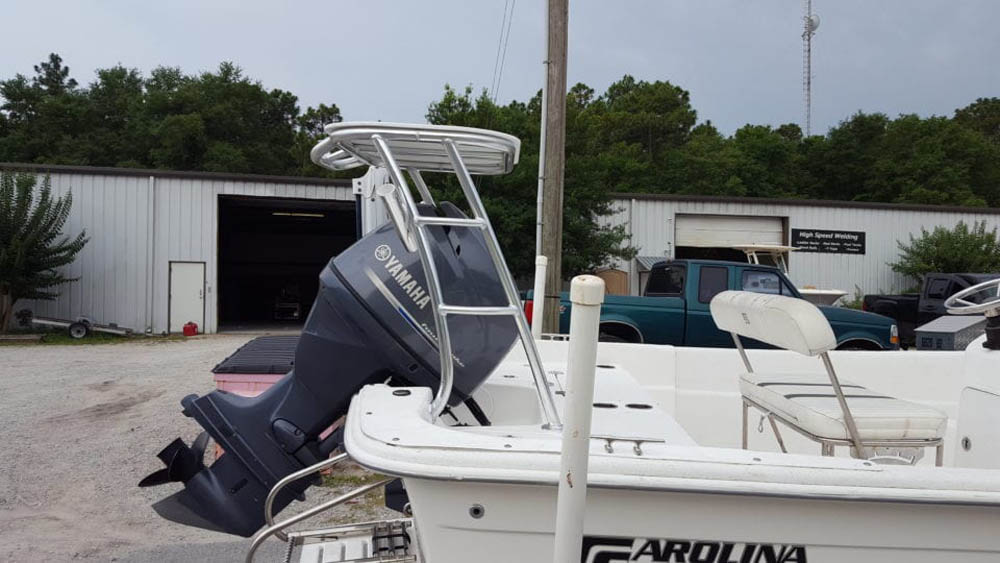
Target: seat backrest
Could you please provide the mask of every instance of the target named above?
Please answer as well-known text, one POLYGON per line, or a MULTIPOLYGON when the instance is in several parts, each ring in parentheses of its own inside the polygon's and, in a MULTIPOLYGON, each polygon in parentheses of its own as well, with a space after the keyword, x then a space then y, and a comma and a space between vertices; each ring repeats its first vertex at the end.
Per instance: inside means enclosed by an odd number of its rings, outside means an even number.
POLYGON ((781 348, 798 352, 810 356, 815 356, 835 348, 837 344, 836 338, 825 316, 816 306, 806 300, 784 296, 741 291, 725 291, 716 295, 709 304, 713 319, 719 329, 757 340, 781 348))

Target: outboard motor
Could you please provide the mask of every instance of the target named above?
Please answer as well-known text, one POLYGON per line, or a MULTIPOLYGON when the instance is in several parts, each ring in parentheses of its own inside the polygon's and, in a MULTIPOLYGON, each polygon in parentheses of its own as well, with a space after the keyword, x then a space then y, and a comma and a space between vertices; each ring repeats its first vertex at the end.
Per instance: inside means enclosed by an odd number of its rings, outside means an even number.
MULTIPOLYGON (((439 386, 440 369, 433 307, 417 252, 408 252, 393 227, 389 224, 366 236, 331 261, 320 274, 320 288, 297 345, 294 370, 261 395, 249 398, 218 390, 203 396, 190 395, 181 400, 184 415, 194 418, 225 452, 210 467, 203 466, 202 455, 208 437, 201 435, 190 448, 178 438, 158 455, 168 467, 144 479, 142 487, 179 480, 185 488, 152 505, 161 516, 175 522, 249 537, 264 524, 263 503, 273 485, 284 476, 325 459, 339 445, 337 432, 322 441, 319 435, 347 411, 352 396, 364 385, 389 381, 393 385, 439 386)), ((431 244, 446 304, 471 306, 507 305, 506 298, 479 229, 432 227, 431 244)), ((454 365, 454 385, 449 405, 467 400, 509 351, 518 334, 514 320, 508 316, 456 316, 449 319, 454 365)), ((289 485, 275 500, 274 510, 281 510, 314 482, 310 477, 289 485)), ((419 205, 422 215, 464 216, 454 205, 443 201, 439 206, 419 205)))

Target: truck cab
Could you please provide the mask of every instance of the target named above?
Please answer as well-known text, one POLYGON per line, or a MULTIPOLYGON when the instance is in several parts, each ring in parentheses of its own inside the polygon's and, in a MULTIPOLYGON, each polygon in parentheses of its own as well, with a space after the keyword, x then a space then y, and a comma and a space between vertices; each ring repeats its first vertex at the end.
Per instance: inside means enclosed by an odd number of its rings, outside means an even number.
MULTIPOLYGON (((899 327, 901 342, 904 346, 915 345, 915 328, 948 314, 944 304, 946 299, 957 292, 977 284, 997 278, 1000 274, 966 273, 928 273, 924 277, 920 293, 881 295, 864 295, 862 309, 893 318, 899 327)), ((971 300, 976 301, 979 296, 971 296, 971 300)))
MULTIPOLYGON (((708 347, 730 347, 734 345, 731 335, 716 328, 708 306, 714 296, 725 290, 739 290, 804 298, 779 268, 764 265, 706 260, 666 260, 653 266, 642 296, 606 296, 602 310, 600 332, 603 341, 633 342, 708 347)), ((892 320, 880 315, 836 307, 819 306, 833 328, 841 348, 875 350, 897 348, 896 328, 892 320)), ((560 332, 568 332, 571 307, 565 296, 561 303, 560 332)), ((748 342, 749 347, 765 347, 761 343, 748 342)))

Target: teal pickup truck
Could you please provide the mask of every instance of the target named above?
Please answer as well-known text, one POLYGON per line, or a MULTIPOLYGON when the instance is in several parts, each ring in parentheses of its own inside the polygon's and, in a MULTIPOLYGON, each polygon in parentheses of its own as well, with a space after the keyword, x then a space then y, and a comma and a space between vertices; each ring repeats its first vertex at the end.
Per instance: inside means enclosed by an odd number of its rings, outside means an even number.
MULTIPOLYGON (((654 264, 642 297, 607 295, 601 312, 600 333, 602 341, 628 342, 707 347, 732 347, 734 343, 730 334, 717 329, 709 311, 709 303, 714 296, 724 290, 740 290, 802 297, 795 287, 778 268, 753 264, 704 260, 671 260, 654 264)), ((829 321, 838 340, 838 349, 873 350, 898 349, 898 333, 894 320, 881 315, 841 307, 819 306, 829 321)), ((571 307, 567 294, 563 294, 561 302, 560 332, 568 333, 571 307)), ((747 347, 766 347, 754 341, 746 341, 747 347)))

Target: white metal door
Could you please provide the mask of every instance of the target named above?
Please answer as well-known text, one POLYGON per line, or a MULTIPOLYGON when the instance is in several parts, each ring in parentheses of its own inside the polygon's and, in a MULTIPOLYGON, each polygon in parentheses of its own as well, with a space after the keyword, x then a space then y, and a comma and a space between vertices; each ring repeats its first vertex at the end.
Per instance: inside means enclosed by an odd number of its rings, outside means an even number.
POLYGON ((181 332, 184 325, 189 322, 197 323, 200 332, 204 332, 204 310, 205 262, 170 262, 169 305, 169 332, 181 332))
POLYGON ((675 246, 696 247, 729 247, 737 245, 758 244, 783 245, 783 219, 779 217, 708 215, 680 214, 676 216, 675 246))

